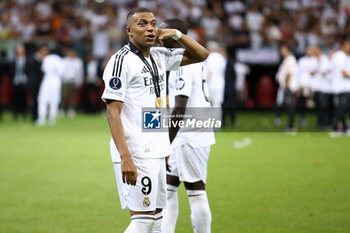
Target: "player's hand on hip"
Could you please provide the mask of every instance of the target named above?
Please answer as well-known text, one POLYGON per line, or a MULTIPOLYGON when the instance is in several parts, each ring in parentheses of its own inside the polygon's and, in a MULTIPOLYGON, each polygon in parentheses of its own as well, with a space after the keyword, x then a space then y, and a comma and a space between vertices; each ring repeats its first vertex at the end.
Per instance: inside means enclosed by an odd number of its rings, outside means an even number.
POLYGON ((136 185, 137 177, 138 176, 135 164, 134 163, 132 160, 130 155, 125 157, 124 157, 121 162, 121 169, 123 182, 128 184, 131 185, 136 185))

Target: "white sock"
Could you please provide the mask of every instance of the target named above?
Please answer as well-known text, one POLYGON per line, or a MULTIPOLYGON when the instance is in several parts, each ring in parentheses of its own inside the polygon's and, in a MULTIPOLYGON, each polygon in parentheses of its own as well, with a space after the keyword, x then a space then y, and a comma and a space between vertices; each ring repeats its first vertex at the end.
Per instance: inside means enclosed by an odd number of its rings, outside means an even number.
POLYGON ((128 227, 124 232, 125 233, 150 233, 154 224, 154 216, 152 215, 134 215, 131 217, 131 221, 128 227))
POLYGON ((155 222, 153 227, 151 233, 161 233, 162 221, 163 216, 162 212, 155 214, 154 219, 155 217, 155 222))
POLYGON ((191 217, 194 233, 210 233, 211 231, 211 219, 212 221, 211 213, 207 197, 206 191, 204 190, 187 190, 187 192, 190 204, 191 212, 191 217))
POLYGON ((162 232, 163 233, 174 233, 178 216, 179 208, 178 199, 178 195, 177 191, 178 187, 170 185, 167 185, 167 202, 166 207, 163 211, 162 232))

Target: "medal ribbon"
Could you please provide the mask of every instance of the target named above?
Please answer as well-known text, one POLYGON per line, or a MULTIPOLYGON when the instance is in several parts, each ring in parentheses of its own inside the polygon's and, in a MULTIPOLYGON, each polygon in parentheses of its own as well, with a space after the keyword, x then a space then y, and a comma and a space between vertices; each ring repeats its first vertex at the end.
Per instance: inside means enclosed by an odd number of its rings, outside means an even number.
POLYGON ((160 92, 159 77, 158 69, 156 64, 151 54, 149 55, 153 68, 152 70, 152 68, 140 51, 130 42, 129 43, 129 44, 131 51, 139 57, 143 62, 146 66, 150 73, 151 74, 155 92, 157 98, 161 97, 160 96, 160 92))

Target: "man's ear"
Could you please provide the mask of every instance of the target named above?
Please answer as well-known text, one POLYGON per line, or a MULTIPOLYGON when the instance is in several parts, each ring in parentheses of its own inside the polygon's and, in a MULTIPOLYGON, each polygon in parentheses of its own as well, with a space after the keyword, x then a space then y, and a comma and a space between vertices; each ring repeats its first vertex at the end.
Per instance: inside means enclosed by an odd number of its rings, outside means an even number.
POLYGON ((132 35, 130 26, 127 26, 126 29, 126 33, 129 35, 127 36, 134 37, 132 35))

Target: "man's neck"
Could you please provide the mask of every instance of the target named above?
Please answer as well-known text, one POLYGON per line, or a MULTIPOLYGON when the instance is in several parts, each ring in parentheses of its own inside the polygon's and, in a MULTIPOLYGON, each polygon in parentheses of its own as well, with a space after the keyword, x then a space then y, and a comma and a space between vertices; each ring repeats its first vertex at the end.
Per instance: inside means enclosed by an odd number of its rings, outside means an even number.
POLYGON ((143 56, 147 58, 149 57, 150 49, 151 48, 147 47, 142 50, 140 50, 143 56))
POLYGON ((148 58, 149 56, 150 51, 150 47, 145 47, 141 46, 133 41, 130 40, 131 43, 140 51, 143 56, 148 58))

